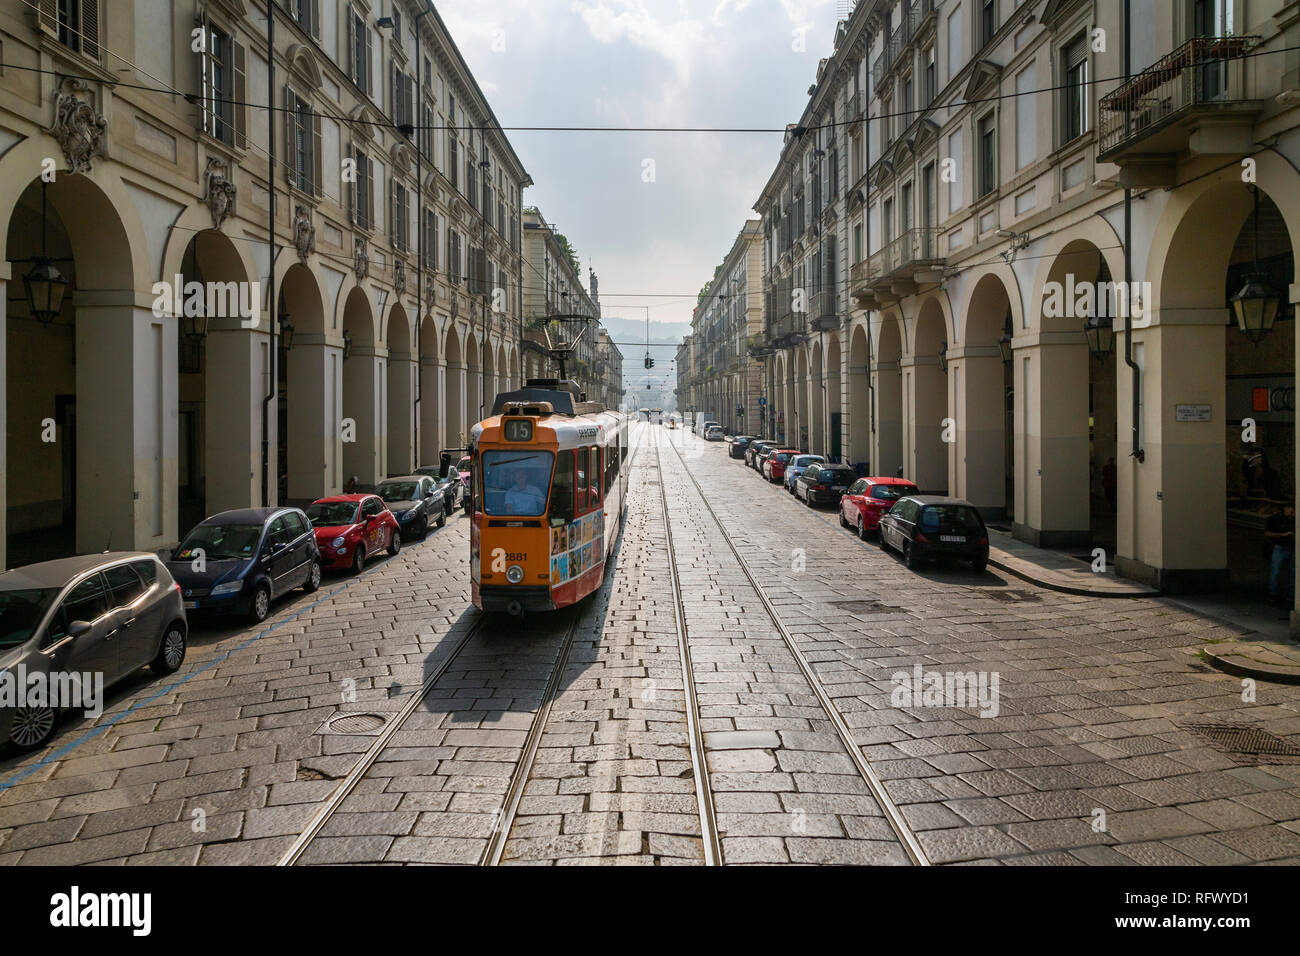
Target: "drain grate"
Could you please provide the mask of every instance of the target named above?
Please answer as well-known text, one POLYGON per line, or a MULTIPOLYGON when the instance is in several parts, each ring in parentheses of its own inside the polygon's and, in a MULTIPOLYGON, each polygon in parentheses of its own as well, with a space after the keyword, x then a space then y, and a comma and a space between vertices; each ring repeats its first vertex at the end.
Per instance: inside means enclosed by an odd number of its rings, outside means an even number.
POLYGON ((378 733, 385 725, 387 721, 383 716, 373 713, 345 713, 336 715, 327 722, 325 729, 331 733, 350 735, 373 735, 378 733))
POLYGON ((1300 748, 1275 735, 1256 727, 1225 724, 1188 724, 1179 725, 1205 738, 1217 748, 1230 754, 1257 757, 1267 757, 1300 758, 1300 748))

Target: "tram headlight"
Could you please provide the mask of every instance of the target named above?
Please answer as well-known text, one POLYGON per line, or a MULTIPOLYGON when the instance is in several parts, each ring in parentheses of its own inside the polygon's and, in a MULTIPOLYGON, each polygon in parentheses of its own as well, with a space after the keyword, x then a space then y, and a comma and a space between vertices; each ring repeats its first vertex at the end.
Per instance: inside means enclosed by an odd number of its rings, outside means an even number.
POLYGON ((514 584, 518 584, 523 580, 525 572, 521 566, 517 565, 510 565, 506 572, 506 577, 509 583, 514 584))

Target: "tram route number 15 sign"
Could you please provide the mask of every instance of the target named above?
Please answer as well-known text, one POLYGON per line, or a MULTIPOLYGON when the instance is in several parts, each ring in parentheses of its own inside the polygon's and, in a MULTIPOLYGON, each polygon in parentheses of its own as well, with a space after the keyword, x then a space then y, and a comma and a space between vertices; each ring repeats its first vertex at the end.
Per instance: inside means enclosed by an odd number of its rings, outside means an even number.
POLYGON ((563 526, 551 528, 551 584, 554 586, 576 578, 602 561, 603 535, 603 510, 597 510, 563 526))

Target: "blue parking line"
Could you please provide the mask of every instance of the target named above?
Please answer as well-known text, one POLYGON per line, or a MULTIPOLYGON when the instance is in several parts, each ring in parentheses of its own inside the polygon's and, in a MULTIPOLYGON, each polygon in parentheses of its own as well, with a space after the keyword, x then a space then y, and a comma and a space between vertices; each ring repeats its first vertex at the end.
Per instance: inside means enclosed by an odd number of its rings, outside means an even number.
POLYGON ((79 738, 61 747, 38 762, 14 774, 0 783, 0 794, 39 769, 60 759, 83 744, 99 735, 137 710, 170 693, 205 671, 220 663, 305 613, 322 604, 372 574, 388 567, 389 562, 377 565, 352 578, 311 603, 296 610, 288 616, 204 664, 146 699, 135 702, 124 711, 102 723, 79 738))

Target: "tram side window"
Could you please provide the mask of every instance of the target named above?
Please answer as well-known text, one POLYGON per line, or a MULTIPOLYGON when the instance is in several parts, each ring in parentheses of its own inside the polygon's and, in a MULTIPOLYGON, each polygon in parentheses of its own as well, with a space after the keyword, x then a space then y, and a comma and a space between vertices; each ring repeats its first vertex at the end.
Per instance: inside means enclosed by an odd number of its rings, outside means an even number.
POLYGON ((606 457, 605 480, 605 494, 608 495, 609 490, 613 487, 617 480, 619 459, 617 447, 613 448, 606 447, 605 451, 606 457))
POLYGON ((574 453, 569 450, 561 450, 557 455, 551 491, 550 505, 548 514, 551 524, 556 526, 572 522, 574 515, 574 453))
POLYGON ((599 446, 593 446, 589 448, 590 460, 589 473, 591 477, 590 488, 591 508, 596 508, 600 506, 603 500, 602 489, 602 470, 599 446))
POLYGON ((588 479, 589 473, 588 449, 580 448, 575 451, 577 466, 575 489, 576 489, 576 515, 586 514, 590 507, 589 484, 588 479))

